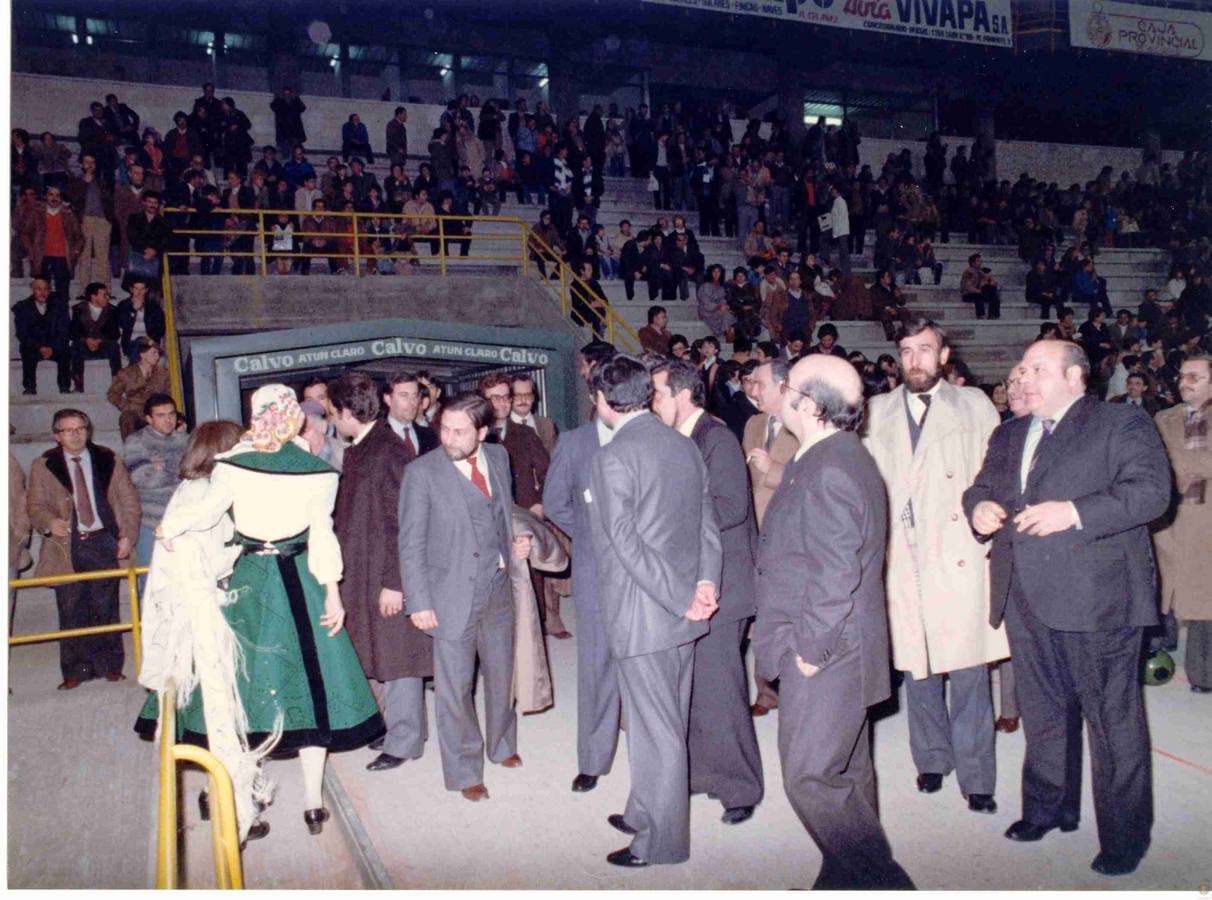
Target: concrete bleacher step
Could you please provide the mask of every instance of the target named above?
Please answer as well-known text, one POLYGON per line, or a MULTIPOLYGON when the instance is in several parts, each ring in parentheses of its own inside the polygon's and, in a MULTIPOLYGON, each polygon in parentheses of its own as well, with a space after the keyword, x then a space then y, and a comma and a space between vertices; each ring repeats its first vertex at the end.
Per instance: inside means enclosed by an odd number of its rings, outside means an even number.
POLYGON ((46 438, 50 434, 51 420, 56 410, 68 407, 82 411, 89 416, 96 430, 117 430, 119 417, 118 410, 105 399, 104 395, 90 394, 78 394, 60 395, 55 387, 51 393, 41 393, 36 396, 12 396, 9 402, 9 424, 15 428, 17 435, 34 435, 46 438))

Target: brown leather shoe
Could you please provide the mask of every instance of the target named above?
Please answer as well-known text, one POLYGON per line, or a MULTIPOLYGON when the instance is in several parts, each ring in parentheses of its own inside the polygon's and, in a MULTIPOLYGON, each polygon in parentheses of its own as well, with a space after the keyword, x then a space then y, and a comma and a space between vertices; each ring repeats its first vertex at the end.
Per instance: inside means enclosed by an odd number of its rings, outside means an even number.
POLYGON ((120 672, 112 672, 104 674, 105 680, 112 682, 118 682, 126 680, 126 676, 120 672))
POLYGON ((76 688, 83 684, 81 680, 73 678, 67 678, 56 688, 59 690, 71 690, 76 688))
POLYGON ((1009 734, 1017 731, 1019 727, 1019 717, 1000 717, 996 720, 995 727, 996 731, 1009 734))
POLYGON ((767 707, 760 703, 754 703, 751 708, 751 714, 755 717, 765 716, 771 711, 769 707, 767 707))
POLYGON ((474 802, 489 799, 489 795, 486 787, 482 784, 478 784, 461 790, 462 796, 466 799, 474 802))
POLYGON ((507 768, 515 768, 523 766, 523 761, 519 754, 515 753, 501 762, 500 765, 507 768))

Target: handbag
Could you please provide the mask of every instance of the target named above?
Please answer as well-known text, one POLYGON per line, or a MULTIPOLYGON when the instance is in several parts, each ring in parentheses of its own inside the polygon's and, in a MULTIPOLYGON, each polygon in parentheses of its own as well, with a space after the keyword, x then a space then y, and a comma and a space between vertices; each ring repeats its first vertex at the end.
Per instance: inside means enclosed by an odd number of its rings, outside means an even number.
POLYGON ((650 173, 648 178, 647 189, 648 191, 652 192, 660 190, 660 184, 654 173, 650 173))
POLYGON ((831 213, 826 213, 818 215, 818 224, 821 232, 832 231, 832 217, 831 213))

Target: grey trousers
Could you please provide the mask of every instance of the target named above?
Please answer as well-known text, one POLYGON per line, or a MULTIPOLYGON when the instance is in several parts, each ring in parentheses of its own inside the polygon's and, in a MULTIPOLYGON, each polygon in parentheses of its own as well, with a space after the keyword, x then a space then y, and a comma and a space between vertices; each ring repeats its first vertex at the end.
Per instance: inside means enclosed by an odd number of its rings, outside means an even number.
POLYGON ((579 773, 596 776, 606 774, 610 771, 617 746, 620 727, 620 690, 617 663, 610 654, 600 611, 594 603, 576 602, 578 631, 576 636, 577 652, 577 756, 579 773))
POLYGON ((733 622, 711 622, 711 631, 695 644, 688 736, 690 791, 708 794, 720 800, 724 808, 755 806, 762 800, 764 790, 761 759, 748 700, 748 684, 741 648, 749 624, 747 619, 733 622))
POLYGON ((835 657, 811 678, 803 676, 789 653, 781 673, 778 742, 785 792, 796 814, 822 852, 823 860, 815 889, 892 888, 913 887, 907 875, 895 861, 878 816, 875 780, 871 754, 867 709, 861 701, 861 659, 856 649, 835 657))
POLYGON ((405 677, 384 682, 382 686, 383 711, 387 729, 381 752, 403 759, 416 759, 421 757, 428 736, 426 707, 424 702, 423 677, 405 677))
POLYGON ((911 754, 919 773, 947 774, 955 769, 962 794, 994 794, 996 787, 996 760, 994 746, 994 721, 988 669, 986 663, 941 674, 931 673, 927 678, 919 680, 905 674, 911 754), (945 683, 950 680, 950 712, 945 695, 945 683))
POLYGON ((694 652, 692 643, 654 653, 621 659, 617 663, 623 704, 627 722, 627 742, 631 773, 631 787, 624 813, 625 821, 637 831, 629 848, 634 856, 652 863, 679 863, 689 858, 689 782, 687 736, 694 652))
POLYGON ((1189 620, 1184 661, 1185 673, 1191 685, 1206 688, 1212 688, 1212 620, 1189 620))
POLYGON ((435 691, 437 727, 445 787, 449 790, 459 790, 483 783, 483 762, 486 738, 481 733, 473 698, 477 656, 483 678, 488 758, 494 762, 501 762, 516 752, 517 719, 512 703, 512 689, 514 662, 514 611, 509 582, 501 571, 484 594, 484 600, 473 610, 465 632, 456 640, 434 639, 435 691))
POLYGON ((1012 660, 1006 659, 997 666, 999 675, 999 690, 1000 702, 998 715, 1001 717, 1015 719, 1019 717, 1014 675, 1012 660))

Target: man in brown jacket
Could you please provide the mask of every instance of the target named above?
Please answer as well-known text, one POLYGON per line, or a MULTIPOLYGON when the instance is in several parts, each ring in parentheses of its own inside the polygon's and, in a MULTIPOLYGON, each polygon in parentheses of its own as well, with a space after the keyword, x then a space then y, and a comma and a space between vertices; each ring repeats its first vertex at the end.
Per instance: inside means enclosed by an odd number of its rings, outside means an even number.
POLYGON ((142 166, 136 165, 129 169, 129 184, 115 188, 113 199, 114 218, 120 233, 120 258, 123 269, 127 266, 129 251, 128 226, 130 217, 142 211, 143 207, 142 197, 145 186, 145 172, 142 166))
MULTIPOLYGON (((30 473, 27 506, 31 526, 43 536, 35 577, 42 577, 110 569, 129 562, 141 515, 138 494, 120 457, 112 451, 91 442, 92 424, 85 412, 63 408, 54 415, 52 430, 57 445, 34 461, 30 473)), ((60 640, 60 657, 63 680, 58 689, 70 691, 89 679, 103 676, 110 681, 123 681, 124 648, 120 632, 60 640)), ((69 583, 55 588, 60 630, 115 624, 119 621, 118 584, 116 580, 69 583)))
MULTIPOLYGON (((776 414, 779 410, 783 385, 786 381, 789 367, 783 358, 764 362, 754 371, 753 378, 758 400, 759 414, 752 416, 746 423, 742 444, 749 470, 757 524, 760 531, 767 506, 781 481, 785 466, 794 457, 799 445, 795 437, 783 427, 776 414)), ((778 694, 773 682, 767 681, 755 672, 756 698, 751 711, 756 716, 761 716, 778 707, 778 694)))
POLYGON ((54 186, 46 188, 45 201, 34 214, 27 216, 22 224, 21 241, 26 255, 31 261, 32 273, 51 279, 55 292, 65 300, 70 299, 69 286, 77 262, 84 247, 84 237, 77 218, 63 200, 61 188, 54 186))
POLYGON ((168 370, 159 365, 161 355, 158 345, 150 337, 135 338, 134 345, 139 355, 137 362, 122 369, 115 375, 107 392, 107 400, 120 411, 119 427, 123 441, 145 424, 144 404, 154 394, 170 394, 168 370))

